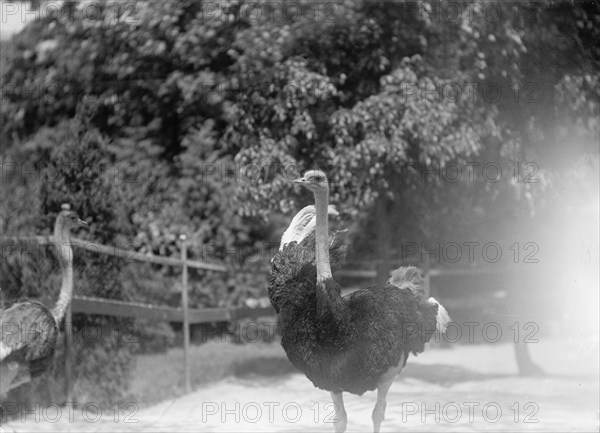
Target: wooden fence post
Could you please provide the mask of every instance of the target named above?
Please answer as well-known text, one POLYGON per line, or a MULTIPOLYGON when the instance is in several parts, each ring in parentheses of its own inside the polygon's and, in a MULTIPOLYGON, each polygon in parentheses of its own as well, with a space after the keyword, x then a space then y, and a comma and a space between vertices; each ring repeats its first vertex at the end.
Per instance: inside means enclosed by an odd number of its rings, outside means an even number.
POLYGON ((429 255, 426 255, 424 267, 425 268, 424 283, 424 287, 425 297, 428 298, 431 296, 431 266, 429 258, 429 255))
POLYGON ((190 366, 189 361, 190 332, 189 321, 188 292, 188 277, 187 254, 187 236, 185 234, 180 235, 181 243, 181 259, 183 263, 182 268, 182 298, 183 320, 184 369, 184 373, 185 389, 187 393, 191 392, 190 366))
POLYGON ((66 309, 65 315, 64 330, 65 363, 65 396, 66 402, 72 402, 72 389, 73 387, 72 370, 73 363, 72 358, 72 310, 70 302, 66 309))

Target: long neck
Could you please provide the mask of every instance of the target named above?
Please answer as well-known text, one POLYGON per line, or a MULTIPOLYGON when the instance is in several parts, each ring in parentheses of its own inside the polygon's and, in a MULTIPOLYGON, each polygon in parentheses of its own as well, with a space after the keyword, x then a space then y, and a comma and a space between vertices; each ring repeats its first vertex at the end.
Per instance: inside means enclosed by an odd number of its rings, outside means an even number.
POLYGON ((73 256, 68 231, 64 230, 59 227, 55 227, 54 237, 58 253, 58 257, 61 269, 62 281, 59 297, 52 311, 52 313, 57 323, 60 323, 64 317, 67 308, 72 298, 73 286, 73 256))
POLYGON ((328 205, 328 190, 315 192, 316 224, 316 257, 317 283, 322 283, 324 280, 332 278, 329 254, 328 205))

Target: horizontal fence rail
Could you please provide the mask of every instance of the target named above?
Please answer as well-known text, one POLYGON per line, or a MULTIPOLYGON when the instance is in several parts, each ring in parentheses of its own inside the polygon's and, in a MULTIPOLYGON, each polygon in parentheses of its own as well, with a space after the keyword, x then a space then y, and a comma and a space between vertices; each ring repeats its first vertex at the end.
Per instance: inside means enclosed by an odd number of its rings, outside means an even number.
MULTIPOLYGON (((91 252, 95 252, 120 258, 170 266, 181 266, 185 265, 192 268, 221 272, 227 272, 226 265, 209 263, 193 260, 188 260, 184 261, 180 259, 169 257, 165 257, 141 253, 116 247, 108 246, 96 243, 75 238, 71 238, 71 245, 91 252)), ((9 240, 16 241, 34 241, 42 245, 52 244, 54 241, 54 236, 25 236, 21 237, 2 237, 3 241, 9 240)))
MULTIPOLYGON (((106 315, 120 317, 127 317, 174 322, 184 322, 184 310, 180 308, 157 306, 142 303, 87 297, 75 296, 72 300, 72 312, 93 315, 106 315)), ((234 308, 215 308, 189 309, 189 324, 197 324, 224 321, 231 321, 246 318, 254 318, 275 315, 275 310, 271 307, 260 307, 254 308, 242 307, 234 308)))
MULTIPOLYGON (((432 277, 456 275, 475 275, 479 274, 483 275, 492 274, 501 274, 510 272, 514 269, 507 267, 499 267, 494 269, 482 268, 461 268, 453 269, 431 268, 425 273, 432 277)), ((374 279, 377 277, 377 270, 373 269, 341 269, 334 272, 335 275, 341 277, 355 278, 374 279)), ((398 267, 397 263, 394 264, 398 267)))

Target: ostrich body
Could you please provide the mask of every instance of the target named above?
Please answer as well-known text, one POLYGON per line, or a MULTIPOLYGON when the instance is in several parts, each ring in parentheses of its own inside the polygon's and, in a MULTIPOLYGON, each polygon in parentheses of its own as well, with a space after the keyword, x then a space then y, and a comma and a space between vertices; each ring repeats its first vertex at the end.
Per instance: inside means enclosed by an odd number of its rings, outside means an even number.
POLYGON ((0 396, 4 396, 8 391, 19 386, 44 373, 51 365, 57 341, 59 325, 71 300, 73 288, 73 256, 70 244, 70 230, 77 226, 88 225, 70 210, 68 205, 63 205, 55 223, 53 240, 56 246, 62 274, 62 282, 59 297, 53 309, 49 309, 40 302, 24 299, 19 299, 1 311, 0 324, 1 328, 0 355, 0 396))
POLYGON ((413 267, 397 269, 386 286, 363 289, 342 297, 339 284, 332 278, 330 255, 337 259, 336 235, 329 242, 328 223, 328 186, 326 177, 321 171, 312 170, 294 182, 309 188, 315 195, 316 221, 315 245, 311 245, 310 238, 285 245, 274 258, 269 289, 270 300, 279 314, 283 347, 291 363, 302 371, 316 387, 330 391, 336 409, 335 430, 343 433, 346 427, 346 414, 341 393, 348 392, 359 395, 371 390, 378 390, 377 402, 372 415, 375 433, 379 431, 385 412, 386 396, 394 378, 403 368, 410 353, 417 354, 423 352, 425 344, 437 330, 443 332, 450 319, 443 307, 433 298, 426 299, 422 292, 422 281, 419 270, 413 267))

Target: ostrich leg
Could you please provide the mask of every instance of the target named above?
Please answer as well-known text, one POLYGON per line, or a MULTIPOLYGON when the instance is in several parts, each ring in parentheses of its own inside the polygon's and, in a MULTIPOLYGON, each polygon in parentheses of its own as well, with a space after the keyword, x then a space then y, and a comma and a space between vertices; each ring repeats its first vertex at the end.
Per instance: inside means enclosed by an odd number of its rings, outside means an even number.
POLYGON ((13 388, 12 382, 17 375, 19 371, 18 364, 14 363, 8 363, 0 365, 0 398, 3 399, 5 398, 9 390, 13 388))
POLYGON ((22 366, 15 362, 0 365, 0 396, 2 399, 6 397, 7 393, 11 390, 23 384, 31 381, 31 376, 27 367, 22 366))
POLYGON ((377 401, 372 413, 372 417, 374 428, 374 433, 379 433, 382 421, 385 419, 386 399, 387 394, 390 388, 394 378, 390 378, 385 382, 381 382, 378 386, 377 397, 377 401))
POLYGON ((334 405, 335 414, 334 423, 334 429, 336 433, 341 433, 345 432, 347 425, 347 415, 344 406, 343 397, 342 393, 335 393, 331 392, 332 401, 334 405))
POLYGON ((27 366, 21 365, 20 364, 18 368, 18 372, 17 376, 13 379, 13 381, 10 385, 9 390, 15 388, 16 388, 23 384, 27 383, 31 381, 31 377, 30 372, 27 366))
POLYGON ((378 385, 377 394, 377 401, 372 413, 372 417, 375 433, 379 433, 381 426, 381 424, 385 417, 386 401, 386 397, 395 377, 403 369, 404 354, 402 354, 400 358, 401 360, 399 365, 387 371, 382 377, 378 385))

